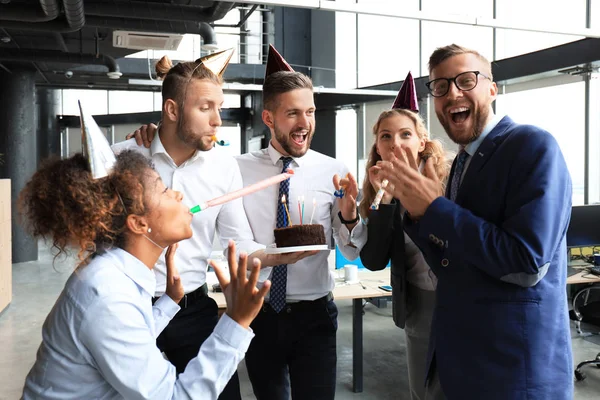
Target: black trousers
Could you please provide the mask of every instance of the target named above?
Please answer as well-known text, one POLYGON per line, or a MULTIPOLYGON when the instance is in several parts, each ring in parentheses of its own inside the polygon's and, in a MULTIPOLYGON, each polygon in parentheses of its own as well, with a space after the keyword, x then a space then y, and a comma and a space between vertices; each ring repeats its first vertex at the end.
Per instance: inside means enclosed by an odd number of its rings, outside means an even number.
MULTIPOLYGON (((197 356, 202 343, 211 335, 218 321, 218 307, 214 300, 206 295, 196 299, 192 302, 188 301, 187 307, 180 310, 157 338, 157 347, 165 353, 169 360, 176 368, 178 373, 182 373, 190 360, 197 356)), ((218 398, 220 400, 241 400, 239 380, 236 372, 218 398)))
POLYGON ((334 302, 325 297, 314 301, 305 301, 287 304, 281 312, 277 314, 267 303, 251 325, 255 334, 246 356, 246 365, 254 393, 258 400, 288 400, 291 391, 292 400, 333 400, 335 395, 336 379, 336 339, 338 310, 334 302))

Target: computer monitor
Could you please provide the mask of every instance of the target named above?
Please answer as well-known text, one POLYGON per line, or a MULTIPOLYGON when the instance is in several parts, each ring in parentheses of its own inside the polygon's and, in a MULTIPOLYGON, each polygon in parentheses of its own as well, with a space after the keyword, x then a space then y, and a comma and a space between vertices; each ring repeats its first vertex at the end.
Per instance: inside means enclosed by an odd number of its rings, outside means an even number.
POLYGON ((571 248, 576 247, 587 247, 600 246, 600 204, 592 205, 572 206, 570 222, 567 233, 567 247, 571 248))

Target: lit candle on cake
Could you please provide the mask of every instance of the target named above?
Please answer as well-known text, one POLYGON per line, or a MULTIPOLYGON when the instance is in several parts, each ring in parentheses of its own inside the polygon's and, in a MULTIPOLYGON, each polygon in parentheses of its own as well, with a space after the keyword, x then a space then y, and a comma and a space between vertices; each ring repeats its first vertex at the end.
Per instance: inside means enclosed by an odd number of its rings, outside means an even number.
POLYGON ((286 198, 285 194, 283 195, 282 196, 281 201, 283 204, 285 208, 287 215, 290 228, 292 225, 293 227, 290 215, 289 210, 286 203, 286 198))

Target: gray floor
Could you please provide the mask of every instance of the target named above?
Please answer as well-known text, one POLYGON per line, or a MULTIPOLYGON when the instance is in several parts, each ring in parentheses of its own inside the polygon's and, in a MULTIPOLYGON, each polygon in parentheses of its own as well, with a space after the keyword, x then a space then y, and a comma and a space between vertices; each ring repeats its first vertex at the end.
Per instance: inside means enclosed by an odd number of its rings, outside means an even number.
MULTIPOLYGON (((13 270, 13 303, 0 316, 0 399, 19 399, 24 379, 34 360, 36 351, 41 339, 41 326, 71 270, 73 262, 57 262, 57 270, 51 266, 51 258, 47 251, 40 247, 40 261, 28 263, 15 264, 13 270)), ((364 348, 365 362, 364 393, 356 394, 351 391, 352 373, 351 301, 339 301, 338 305, 340 312, 338 342, 338 382, 336 399, 344 400, 358 398, 388 400, 409 399, 406 394, 407 378, 403 332, 393 325, 390 308, 379 309, 367 304, 364 319, 364 348)), ((574 398, 578 400, 597 399, 600 392, 600 369, 586 367, 587 380, 576 383, 574 398)), ((581 338, 574 334, 573 344, 574 358, 576 362, 593 357, 600 351, 600 342, 596 336, 594 344, 591 340, 581 338)), ((243 363, 240 366, 243 399, 254 399, 243 363)))

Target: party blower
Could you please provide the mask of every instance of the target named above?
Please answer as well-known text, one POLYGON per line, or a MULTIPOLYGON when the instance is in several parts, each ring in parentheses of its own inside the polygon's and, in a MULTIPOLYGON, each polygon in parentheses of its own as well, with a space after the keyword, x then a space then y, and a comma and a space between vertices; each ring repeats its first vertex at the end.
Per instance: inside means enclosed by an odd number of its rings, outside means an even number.
POLYGON ((193 214, 205 210, 210 207, 223 204, 236 199, 261 190, 290 178, 294 173, 292 169, 288 169, 287 172, 271 177, 230 193, 224 195, 192 207, 189 211, 193 214))

